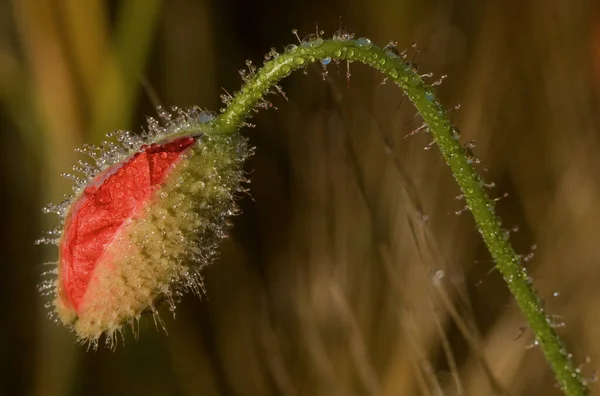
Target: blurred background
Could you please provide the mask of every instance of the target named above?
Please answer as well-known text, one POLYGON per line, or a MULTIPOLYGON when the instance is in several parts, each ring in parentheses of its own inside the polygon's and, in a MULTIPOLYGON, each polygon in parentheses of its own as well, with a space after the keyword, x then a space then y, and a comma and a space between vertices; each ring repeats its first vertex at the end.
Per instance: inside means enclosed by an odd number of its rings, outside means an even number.
POLYGON ((592 379, 600 365, 600 162, 597 154, 600 148, 600 3, 590 0, 335 1, 323 2, 160 0, 103 1, 99 0, 0 0, 0 250, 1 254, 0 395, 559 395, 554 380, 522 317, 493 265, 468 213, 453 215, 465 205, 436 148, 424 150, 430 139, 425 135, 402 138, 422 123, 399 90, 365 67, 353 63, 348 84, 344 65, 331 65, 325 82, 318 66, 294 75, 282 84, 290 100, 271 98, 279 109, 262 112, 252 120, 258 126, 242 131, 258 149, 250 162, 252 199, 246 197, 218 262, 205 271, 207 298, 187 296, 178 307, 176 320, 164 312, 168 336, 144 320, 138 342, 126 331, 126 346, 111 350, 85 351, 67 330, 50 322, 36 289, 45 261, 54 260, 56 250, 32 244, 57 219, 41 213, 41 207, 70 191, 70 183, 60 177, 80 158, 73 150, 85 142, 97 143, 112 129, 140 130, 157 104, 219 109, 221 88, 236 91, 241 83, 238 72, 249 58, 259 65, 270 48, 297 42, 290 29, 297 28, 301 37, 322 28, 329 36, 341 25, 383 46, 394 39, 414 57, 420 72, 449 76, 438 90, 442 103, 453 109, 452 118, 462 131, 462 142, 474 139, 486 180, 497 184, 489 193, 500 198, 498 209, 519 253, 536 255, 526 264, 548 308, 585 376, 592 379))

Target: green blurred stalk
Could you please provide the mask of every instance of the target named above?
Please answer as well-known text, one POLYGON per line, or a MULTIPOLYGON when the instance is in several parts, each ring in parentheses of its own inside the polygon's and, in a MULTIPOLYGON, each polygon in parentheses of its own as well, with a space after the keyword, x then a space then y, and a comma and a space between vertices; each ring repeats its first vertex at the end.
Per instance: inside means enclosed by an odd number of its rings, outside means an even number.
POLYGON ((129 127, 137 103, 136 98, 139 92, 139 79, 142 75, 149 55, 162 4, 162 0, 132 0, 121 3, 122 7, 118 15, 113 51, 109 60, 96 97, 91 101, 92 105, 89 135, 91 142, 99 142, 108 131, 129 127))

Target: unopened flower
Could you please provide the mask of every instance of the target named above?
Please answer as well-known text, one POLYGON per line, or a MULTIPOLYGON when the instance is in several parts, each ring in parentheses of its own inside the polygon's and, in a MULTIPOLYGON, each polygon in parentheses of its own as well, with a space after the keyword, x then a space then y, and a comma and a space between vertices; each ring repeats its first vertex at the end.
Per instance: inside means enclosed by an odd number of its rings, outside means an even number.
POLYGON ((133 324, 145 313, 156 314, 156 307, 163 301, 173 305, 178 296, 188 290, 200 292, 202 285, 199 270, 214 259, 219 241, 226 235, 227 219, 238 211, 234 198, 244 182, 243 163, 251 151, 245 140, 237 134, 225 136, 212 133, 206 126, 211 117, 197 109, 181 111, 174 120, 166 113, 162 113, 167 122, 164 126, 151 118, 148 131, 139 137, 126 133, 118 133, 119 144, 106 142, 103 148, 86 147, 83 151, 94 158, 94 166, 83 163, 76 169, 87 176, 77 180, 73 196, 61 205, 48 207, 48 211, 58 212, 64 223, 54 232, 59 252, 55 279, 42 284, 42 289, 49 289, 54 297, 51 306, 60 321, 72 328, 80 340, 95 345, 103 333, 110 345, 123 324, 133 324))

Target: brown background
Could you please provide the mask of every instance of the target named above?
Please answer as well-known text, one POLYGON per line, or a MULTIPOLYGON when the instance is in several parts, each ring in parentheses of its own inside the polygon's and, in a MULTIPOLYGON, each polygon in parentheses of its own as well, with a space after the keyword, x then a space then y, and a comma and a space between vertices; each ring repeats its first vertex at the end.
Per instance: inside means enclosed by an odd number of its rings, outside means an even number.
POLYGON ((587 378, 600 366, 600 163, 599 159, 600 9, 593 0, 342 1, 326 3, 310 0, 299 2, 198 1, 4 0, 0 2, 0 307, 0 394, 13 395, 549 395, 560 394, 539 350, 526 348, 533 341, 528 329, 519 337, 524 320, 491 263, 469 214, 450 215, 464 204, 454 199, 458 192, 437 150, 424 151, 429 136, 402 137, 421 123, 396 87, 380 84, 382 76, 354 63, 349 88, 343 67, 329 66, 329 81, 322 81, 319 67, 310 68, 307 76, 297 73, 283 84, 290 101, 272 98, 279 111, 267 110, 253 120, 258 127, 242 131, 258 147, 247 168, 252 172, 252 199, 246 198, 219 261, 205 272, 208 299, 187 296, 178 307, 176 321, 165 312, 168 336, 144 320, 139 342, 126 334, 126 348, 85 352, 66 329, 51 324, 36 289, 44 261, 52 260, 56 250, 31 244, 54 220, 39 209, 68 191, 69 183, 59 177, 80 157, 72 150, 85 142, 98 142, 112 129, 140 129, 155 104, 220 108, 221 86, 232 92, 240 87, 238 72, 247 58, 262 63, 262 54, 295 41, 290 29, 306 34, 314 31, 316 22, 329 35, 342 24, 382 45, 396 39, 402 49, 419 42, 418 70, 449 76, 438 91, 444 105, 463 105, 451 115, 461 129, 463 142, 473 139, 487 180, 497 183, 492 195, 510 194, 497 205, 505 226, 520 228, 511 237, 518 251, 528 255, 535 243, 535 258, 526 264, 548 308, 565 327, 559 329, 587 378))

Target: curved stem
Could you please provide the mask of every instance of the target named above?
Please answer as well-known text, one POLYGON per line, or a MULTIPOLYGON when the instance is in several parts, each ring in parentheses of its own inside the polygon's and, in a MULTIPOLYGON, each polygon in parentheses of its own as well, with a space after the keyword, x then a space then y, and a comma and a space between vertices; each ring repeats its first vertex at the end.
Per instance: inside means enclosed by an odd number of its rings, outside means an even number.
POLYGON ((223 113, 212 121, 209 127, 210 133, 221 134, 235 133, 257 104, 278 82, 295 70, 317 61, 335 59, 361 62, 378 70, 399 86, 413 103, 422 117, 461 189, 468 206, 474 217, 478 229, 509 289, 525 316, 538 344, 544 353, 554 372, 557 380, 565 395, 588 395, 588 390, 579 370, 575 367, 560 338, 553 327, 551 320, 546 314, 520 259, 507 239, 508 233, 501 228, 499 219, 495 213, 495 204, 487 195, 483 180, 472 166, 472 159, 453 135, 454 130, 444 107, 436 100, 433 87, 425 83, 409 64, 396 54, 373 45, 367 39, 349 40, 323 40, 319 38, 291 49, 264 65, 235 95, 223 113))

